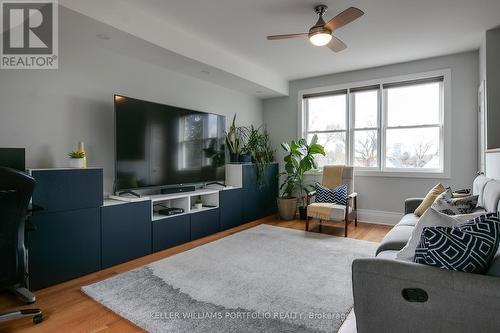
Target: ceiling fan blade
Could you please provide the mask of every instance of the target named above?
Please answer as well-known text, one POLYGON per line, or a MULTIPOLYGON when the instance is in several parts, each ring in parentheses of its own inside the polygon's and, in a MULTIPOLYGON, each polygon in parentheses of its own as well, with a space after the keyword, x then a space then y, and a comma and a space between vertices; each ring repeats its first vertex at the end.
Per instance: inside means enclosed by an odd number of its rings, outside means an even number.
POLYGON ((325 27, 332 31, 332 32, 345 25, 353 21, 363 15, 364 13, 363 11, 355 7, 349 7, 349 8, 339 14, 330 20, 325 24, 325 27))
POLYGON ((342 41, 336 37, 334 36, 333 35, 331 41, 327 44, 328 48, 335 52, 339 52, 347 48, 347 45, 342 41))
POLYGON ((303 37, 308 36, 308 33, 297 33, 293 34, 289 34, 275 35, 267 36, 267 39, 270 40, 275 40, 288 39, 292 38, 303 37))

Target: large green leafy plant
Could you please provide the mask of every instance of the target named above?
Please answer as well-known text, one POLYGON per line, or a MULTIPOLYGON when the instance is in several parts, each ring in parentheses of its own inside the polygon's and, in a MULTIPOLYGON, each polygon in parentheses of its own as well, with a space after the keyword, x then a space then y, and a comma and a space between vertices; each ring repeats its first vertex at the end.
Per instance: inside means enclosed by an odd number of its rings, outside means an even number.
POLYGON ((315 155, 320 155, 325 156, 324 147, 316 142, 318 141, 317 135, 314 135, 309 143, 303 138, 297 141, 293 140, 289 143, 282 143, 281 145, 287 154, 284 158, 284 171, 279 174, 285 177, 279 189, 282 191, 282 197, 289 198, 294 197, 294 195, 298 190, 304 206, 304 198, 306 193, 312 186, 304 183, 304 177, 305 173, 313 169, 317 169, 317 164, 315 160, 315 155))

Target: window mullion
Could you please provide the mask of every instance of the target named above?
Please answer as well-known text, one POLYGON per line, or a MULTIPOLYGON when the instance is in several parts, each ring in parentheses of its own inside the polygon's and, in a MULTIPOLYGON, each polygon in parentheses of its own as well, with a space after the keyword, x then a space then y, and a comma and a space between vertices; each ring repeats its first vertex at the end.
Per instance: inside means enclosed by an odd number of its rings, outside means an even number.
POLYGON ((354 165, 354 129, 353 131, 355 120, 355 111, 354 113, 355 104, 353 100, 353 96, 349 89, 347 98, 348 104, 347 110, 348 118, 348 133, 346 137, 346 141, 350 141, 349 142, 348 148, 346 152, 347 156, 346 163, 348 165, 354 165))
POLYGON ((382 85, 380 85, 379 94, 379 100, 380 130, 379 149, 380 163, 379 167, 381 171, 384 171, 386 167, 385 163, 386 159, 386 138, 387 116, 387 106, 386 99, 387 97, 386 90, 382 88, 382 85))

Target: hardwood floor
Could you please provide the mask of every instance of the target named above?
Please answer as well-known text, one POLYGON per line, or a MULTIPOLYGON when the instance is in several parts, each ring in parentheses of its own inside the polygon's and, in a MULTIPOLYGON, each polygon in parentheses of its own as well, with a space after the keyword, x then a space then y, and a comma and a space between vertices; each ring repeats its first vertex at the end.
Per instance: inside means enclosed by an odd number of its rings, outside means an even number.
MULTIPOLYGON (((60 332, 101 332, 106 333, 121 332, 143 332, 142 330, 89 298, 80 291, 81 287, 173 255, 263 223, 283 227, 304 230, 305 222, 300 220, 284 221, 277 220, 274 216, 259 220, 172 248, 143 257, 138 259, 44 289, 36 292, 37 302, 31 306, 24 305, 8 293, 0 294, 0 312, 14 309, 36 307, 42 309, 45 319, 41 324, 35 325, 28 319, 21 319, 0 324, 0 332, 4 333, 17 332, 51 333, 60 332)), ((358 226, 354 228, 354 223, 349 224, 348 237, 358 239, 379 242, 392 227, 381 225, 358 222, 358 226)), ((324 225, 322 229, 323 233, 342 237, 344 233, 343 223, 334 226, 324 225)), ((310 231, 317 231, 318 224, 312 223, 310 231)))

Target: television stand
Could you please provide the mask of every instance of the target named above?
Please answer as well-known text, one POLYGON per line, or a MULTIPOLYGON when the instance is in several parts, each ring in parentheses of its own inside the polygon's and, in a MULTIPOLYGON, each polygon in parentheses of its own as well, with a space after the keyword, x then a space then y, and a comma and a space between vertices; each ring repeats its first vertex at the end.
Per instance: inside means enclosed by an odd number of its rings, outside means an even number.
POLYGON ((135 192, 130 190, 125 190, 127 191, 122 191, 118 193, 118 196, 123 196, 121 195, 129 194, 135 197, 140 198, 141 198, 141 195, 135 192))

